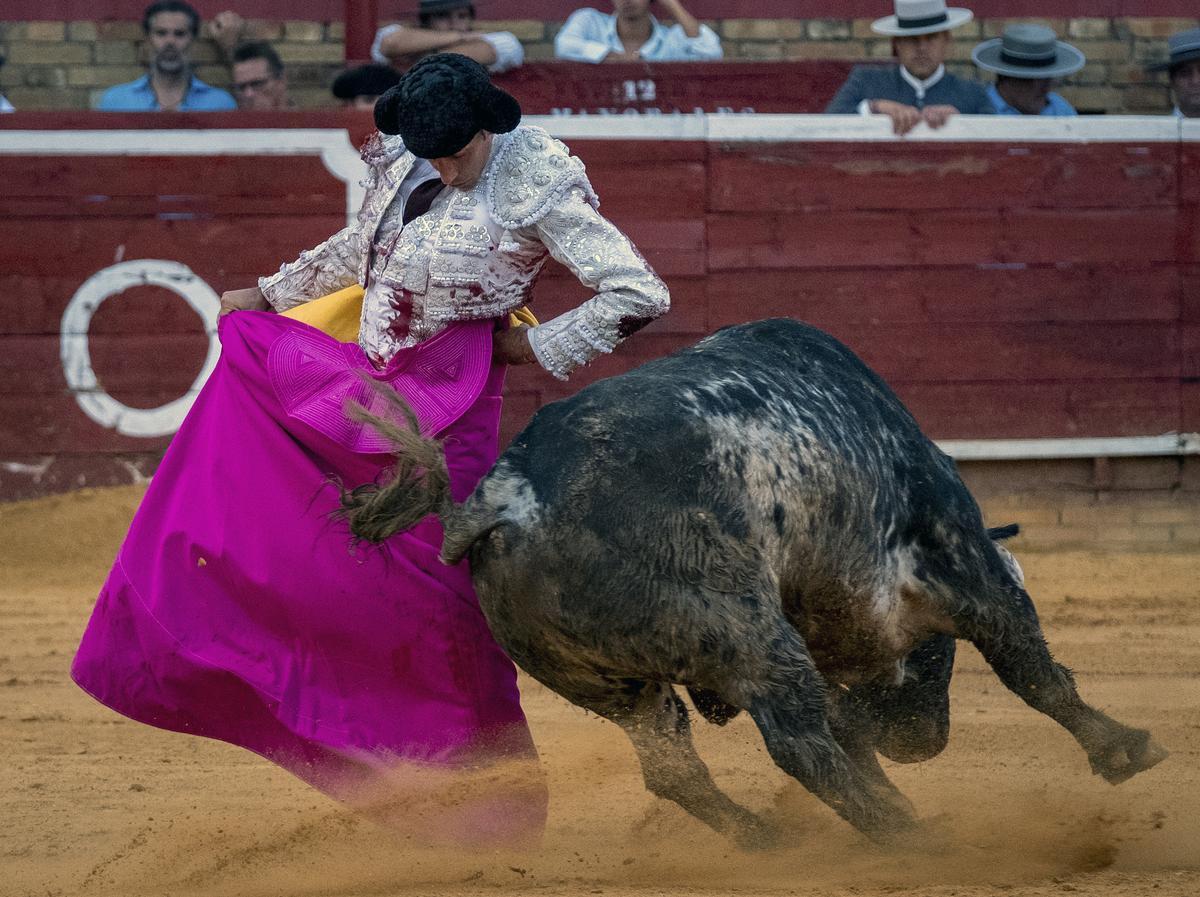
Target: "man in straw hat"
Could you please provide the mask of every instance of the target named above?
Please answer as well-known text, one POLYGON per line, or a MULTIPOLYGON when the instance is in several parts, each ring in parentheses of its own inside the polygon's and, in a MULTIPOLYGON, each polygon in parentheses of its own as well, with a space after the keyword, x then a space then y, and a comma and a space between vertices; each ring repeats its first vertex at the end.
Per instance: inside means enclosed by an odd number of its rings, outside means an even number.
POLYGON ((1175 101, 1174 114, 1179 117, 1200 118, 1200 28, 1193 28, 1170 37, 1168 43, 1169 57, 1167 61, 1147 66, 1147 70, 1153 72, 1168 71, 1171 90, 1175 101))
POLYGON ((982 85, 956 77, 945 70, 944 61, 950 49, 950 31, 974 18, 970 10, 946 7, 944 0, 895 0, 895 14, 872 22, 872 31, 891 37, 893 53, 900 63, 892 68, 857 66, 826 109, 827 113, 883 114, 891 118, 895 134, 905 134, 922 121, 934 128, 940 127, 955 113, 990 114, 994 111, 982 85))
POLYGON ((1057 39, 1052 29, 1038 24, 1016 24, 1006 27, 1002 37, 985 41, 973 48, 972 59, 979 68, 996 73, 996 81, 986 89, 997 115, 1076 116, 1076 110, 1062 97, 1051 90, 1057 80, 1081 70, 1086 61, 1083 53, 1076 48, 1057 39))

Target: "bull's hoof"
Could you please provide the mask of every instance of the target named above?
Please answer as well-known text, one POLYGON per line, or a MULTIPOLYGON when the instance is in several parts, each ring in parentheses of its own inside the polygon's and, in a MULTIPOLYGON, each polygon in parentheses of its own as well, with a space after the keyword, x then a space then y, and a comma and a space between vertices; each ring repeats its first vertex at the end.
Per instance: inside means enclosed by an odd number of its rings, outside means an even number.
POLYGON ((1104 752, 1089 757, 1093 773, 1101 776, 1111 784, 1118 784, 1156 765, 1169 755, 1168 751, 1153 741, 1148 732, 1141 730, 1130 730, 1127 735, 1110 745, 1104 752))
POLYGON ((917 821, 911 826, 895 832, 884 838, 876 839, 877 843, 889 850, 905 853, 917 853, 929 856, 945 855, 953 852, 959 846, 952 825, 946 816, 937 816, 917 821))
POLYGON ((948 742, 949 724, 948 718, 944 724, 939 721, 924 723, 911 723, 906 726, 896 726, 882 731, 875 749, 886 758, 898 763, 907 764, 926 761, 939 755, 945 748, 948 742))
POLYGON ((756 817, 741 822, 733 836, 733 840, 739 849, 748 852, 758 852, 778 849, 782 844, 782 831, 771 823, 756 817))
POLYGON ((898 791, 894 790, 879 799, 871 809, 856 815, 846 815, 847 820, 873 841, 883 846, 901 845, 914 835, 920 825, 911 810, 912 804, 898 791))

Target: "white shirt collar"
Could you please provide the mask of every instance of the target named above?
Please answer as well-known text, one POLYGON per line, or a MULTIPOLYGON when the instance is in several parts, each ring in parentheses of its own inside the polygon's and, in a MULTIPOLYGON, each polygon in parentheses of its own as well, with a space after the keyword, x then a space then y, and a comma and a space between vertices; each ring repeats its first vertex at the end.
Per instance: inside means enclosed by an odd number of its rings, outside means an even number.
POLYGON ((924 80, 919 79, 912 75, 902 64, 900 67, 900 73, 903 79, 913 87, 916 93, 918 100, 923 100, 927 91, 939 82, 945 75, 945 66, 940 63, 938 67, 930 77, 924 80))
MULTIPOLYGON (((638 50, 647 50, 645 55, 650 56, 663 40, 667 29, 651 14, 652 29, 651 35, 638 50)), ((607 43, 610 49, 616 52, 624 52, 624 46, 617 30, 617 15, 614 13, 607 17, 607 43)))

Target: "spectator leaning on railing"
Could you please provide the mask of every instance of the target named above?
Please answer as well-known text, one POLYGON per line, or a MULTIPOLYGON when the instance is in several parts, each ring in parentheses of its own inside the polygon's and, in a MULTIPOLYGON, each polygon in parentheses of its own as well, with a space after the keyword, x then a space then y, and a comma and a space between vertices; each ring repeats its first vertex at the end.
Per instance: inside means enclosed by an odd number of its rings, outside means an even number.
POLYGON ((474 32, 475 9, 470 0, 420 0, 418 10, 418 26, 395 24, 386 25, 377 32, 371 51, 374 62, 406 69, 426 55, 437 52, 451 52, 466 56, 483 65, 492 73, 500 73, 520 66, 524 60, 524 50, 518 39, 510 32, 474 32))
POLYGON ((571 14, 555 38, 555 56, 561 59, 595 63, 633 61, 695 61, 720 59, 722 55, 720 40, 709 27, 698 22, 683 6, 680 0, 661 0, 660 7, 675 23, 669 26, 662 24, 648 11, 655 0, 613 0, 614 14, 606 14, 592 8, 580 9, 571 14))
POLYGON ((215 111, 237 108, 230 93, 200 81, 193 73, 188 54, 199 32, 200 16, 194 8, 181 0, 159 0, 145 9, 142 24, 151 57, 148 74, 134 81, 109 88, 102 96, 97 108, 106 111, 215 111))
POLYGON ((239 108, 257 110, 285 109, 291 107, 286 72, 282 60, 271 45, 267 41, 253 40, 237 44, 231 55, 232 89, 239 108))
POLYGON ((1002 37, 985 41, 974 48, 971 58, 979 68, 997 74, 995 83, 987 88, 988 97, 998 115, 1076 116, 1077 112, 1064 98, 1051 90, 1056 80, 1081 70, 1086 61, 1083 53, 1069 44, 1057 40, 1053 29, 1035 24, 1014 24, 1005 28, 1002 37))
POLYGON ((1167 61, 1148 66, 1147 70, 1153 72, 1168 71, 1171 90, 1175 101, 1174 114, 1179 117, 1200 118, 1200 28, 1195 28, 1170 36, 1168 43, 1169 57, 1167 61))
POLYGON ((946 8, 944 0, 895 0, 895 14, 872 22, 872 31, 892 37, 892 49, 900 64, 889 68, 857 66, 826 109, 827 113, 883 114, 891 118, 895 134, 905 134, 922 121, 934 128, 940 127, 956 113, 990 114, 994 112, 983 85, 954 76, 945 70, 944 63, 950 48, 949 31, 971 20, 974 16, 968 9, 946 8))

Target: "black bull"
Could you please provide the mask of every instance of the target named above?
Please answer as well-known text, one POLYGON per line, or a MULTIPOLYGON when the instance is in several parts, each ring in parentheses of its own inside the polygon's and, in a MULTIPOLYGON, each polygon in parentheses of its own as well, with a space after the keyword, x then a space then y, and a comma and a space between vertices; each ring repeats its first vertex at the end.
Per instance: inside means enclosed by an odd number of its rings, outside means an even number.
POLYGON ((906 762, 931 758, 945 747, 949 723, 948 689, 956 638, 972 642, 1008 688, 1067 729, 1084 749, 1094 772, 1117 784, 1167 756, 1145 731, 1124 726, 1081 700, 1069 671, 1052 659, 1018 567, 991 536, 951 460, 926 438, 894 393, 845 346, 796 320, 776 319, 727 328, 694 345, 540 409, 462 506, 449 500, 440 445, 376 420, 398 442, 397 478, 386 487, 363 486, 343 499, 356 536, 378 540, 435 511, 445 526, 444 561, 468 559, 483 610, 498 642, 527 673, 570 701, 620 724, 636 747, 648 789, 749 847, 770 840, 766 825, 717 789, 693 745, 685 706, 672 687, 684 685, 702 716, 718 724, 748 710, 775 762, 857 828, 877 838, 912 826, 912 808, 882 771, 875 754, 906 762))

